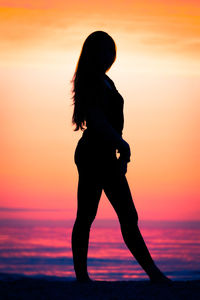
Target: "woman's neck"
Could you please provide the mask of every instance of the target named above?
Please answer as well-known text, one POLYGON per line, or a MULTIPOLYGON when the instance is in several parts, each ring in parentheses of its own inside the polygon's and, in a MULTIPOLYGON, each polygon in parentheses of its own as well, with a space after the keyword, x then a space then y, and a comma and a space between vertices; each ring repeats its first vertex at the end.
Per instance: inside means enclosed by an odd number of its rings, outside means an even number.
POLYGON ((107 86, 112 90, 112 87, 106 78, 104 80, 107 86))

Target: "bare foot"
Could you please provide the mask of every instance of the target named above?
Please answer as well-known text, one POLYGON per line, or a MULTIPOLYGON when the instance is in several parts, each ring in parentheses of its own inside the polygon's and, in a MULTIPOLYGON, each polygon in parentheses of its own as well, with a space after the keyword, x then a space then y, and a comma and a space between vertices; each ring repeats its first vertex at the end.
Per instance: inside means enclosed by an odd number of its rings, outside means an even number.
POLYGON ((89 278, 89 276, 86 277, 78 278, 77 277, 77 282, 80 283, 89 283, 93 282, 93 280, 89 278))
POLYGON ((172 282, 172 280, 170 279, 161 272, 157 267, 157 266, 154 265, 154 266, 150 269, 149 276, 151 283, 160 283, 171 284, 172 282))
POLYGON ((165 284, 170 285, 172 284, 172 280, 167 277, 159 270, 157 270, 159 271, 154 273, 156 274, 153 274, 150 278, 150 282, 156 284, 165 284))
POLYGON ((171 285, 172 284, 172 280, 167 277, 163 274, 161 276, 157 276, 150 278, 150 282, 152 283, 156 283, 161 284, 159 283, 163 284, 167 284, 171 285))

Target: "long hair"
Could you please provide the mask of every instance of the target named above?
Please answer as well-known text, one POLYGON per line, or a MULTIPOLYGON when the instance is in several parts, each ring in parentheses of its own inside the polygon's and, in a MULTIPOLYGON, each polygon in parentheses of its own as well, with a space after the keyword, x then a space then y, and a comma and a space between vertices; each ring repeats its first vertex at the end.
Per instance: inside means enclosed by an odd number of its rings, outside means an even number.
POLYGON ((80 129, 83 130, 85 129, 85 114, 87 98, 87 93, 91 87, 93 83, 97 83, 100 82, 100 79, 105 72, 109 70, 116 58, 116 46, 114 40, 106 32, 100 31, 95 31, 87 37, 83 45, 78 61, 74 75, 72 80, 73 86, 72 92, 74 96, 72 96, 74 108, 72 119, 72 123, 76 126, 74 130, 76 131, 80 129))

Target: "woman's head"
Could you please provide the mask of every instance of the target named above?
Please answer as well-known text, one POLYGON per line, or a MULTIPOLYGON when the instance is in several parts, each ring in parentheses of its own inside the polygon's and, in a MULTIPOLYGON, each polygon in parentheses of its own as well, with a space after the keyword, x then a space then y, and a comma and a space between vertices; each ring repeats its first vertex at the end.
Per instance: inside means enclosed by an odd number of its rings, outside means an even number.
POLYGON ((75 130, 84 129, 85 119, 86 97, 84 96, 92 86, 99 86, 105 72, 109 70, 116 58, 116 46, 114 41, 106 32, 100 31, 95 31, 87 37, 83 45, 81 52, 74 75, 72 82, 73 82, 73 98, 74 110, 72 119, 72 123, 76 125, 75 130))
POLYGON ((76 70, 77 74, 78 72, 89 73, 104 73, 109 70, 109 69, 115 60, 116 56, 116 46, 114 41, 111 36, 109 36, 106 32, 100 31, 96 31, 92 33, 86 38, 86 39, 83 45, 82 49, 77 66, 76 70))

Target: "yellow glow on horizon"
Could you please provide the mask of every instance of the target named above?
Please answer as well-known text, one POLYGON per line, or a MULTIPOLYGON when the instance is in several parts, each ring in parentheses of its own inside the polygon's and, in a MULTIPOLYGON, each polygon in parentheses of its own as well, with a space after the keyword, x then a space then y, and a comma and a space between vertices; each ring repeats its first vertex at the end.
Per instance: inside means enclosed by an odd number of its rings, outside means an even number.
MULTIPOLYGON (((71 123, 72 110, 71 101, 71 81, 84 39, 88 34, 100 28, 108 32, 117 43, 117 59, 108 74, 114 81, 117 88, 124 98, 125 103, 124 108, 125 116, 124 137, 130 143, 133 155, 127 175, 136 205, 143 218, 162 219, 190 219, 199 218, 199 152, 200 148, 199 129, 199 96, 200 54, 199 50, 200 20, 196 14, 196 10, 199 5, 198 1, 169 1, 165 3, 161 1, 127 1, 127 5, 119 1, 108 2, 105 11, 105 1, 92 2, 88 0, 84 4, 80 1, 71 2, 67 1, 38 2, 14 1, 8 5, 0 8, 0 40, 2 45, 0 62, 1 90, 0 116, 1 128, 1 166, 0 181, 2 186, 0 207, 33 207, 68 208, 74 211, 76 206, 77 171, 73 161, 74 150, 81 133, 74 133, 71 123)), ((113 216, 110 205, 103 200, 100 216, 113 216)))

